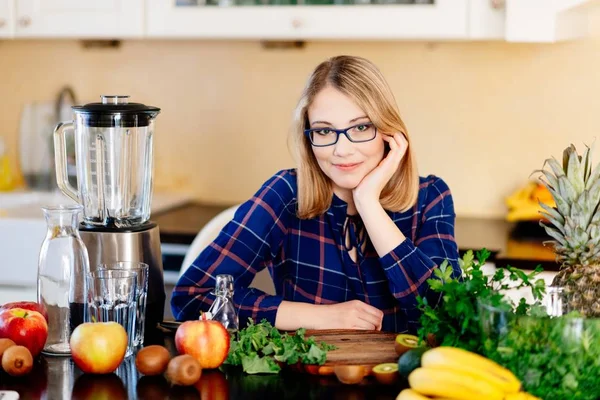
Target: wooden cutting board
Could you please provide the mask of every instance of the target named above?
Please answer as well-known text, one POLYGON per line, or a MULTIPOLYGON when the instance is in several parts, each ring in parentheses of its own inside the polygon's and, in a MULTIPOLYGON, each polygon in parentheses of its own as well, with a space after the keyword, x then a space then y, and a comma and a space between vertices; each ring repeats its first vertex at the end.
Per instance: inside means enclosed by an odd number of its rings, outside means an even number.
POLYGON ((398 356, 395 351, 395 344, 396 333, 374 331, 352 330, 306 330, 305 337, 313 336, 317 343, 324 342, 328 344, 335 345, 338 349, 329 351, 328 350, 326 363, 318 368, 315 366, 305 366, 304 371, 315 374, 324 375, 328 375, 333 374, 333 368, 337 365, 363 365, 369 374, 373 366, 382 363, 396 363, 398 360, 398 356))

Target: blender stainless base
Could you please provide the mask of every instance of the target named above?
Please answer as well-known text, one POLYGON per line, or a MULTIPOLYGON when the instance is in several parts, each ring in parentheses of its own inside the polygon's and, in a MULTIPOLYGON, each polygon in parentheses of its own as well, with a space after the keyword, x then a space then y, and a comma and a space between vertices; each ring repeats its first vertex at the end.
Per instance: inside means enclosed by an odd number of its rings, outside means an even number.
POLYGON ((156 331, 157 324, 163 321, 165 302, 165 294, 163 270, 159 231, 158 225, 150 222, 142 226, 131 228, 110 228, 80 224, 80 235, 87 248, 90 264, 90 270, 94 271, 99 264, 123 261, 136 262, 143 262, 149 265, 147 304, 145 319, 145 338, 144 345, 149 344, 153 341, 150 336, 152 332, 156 331))

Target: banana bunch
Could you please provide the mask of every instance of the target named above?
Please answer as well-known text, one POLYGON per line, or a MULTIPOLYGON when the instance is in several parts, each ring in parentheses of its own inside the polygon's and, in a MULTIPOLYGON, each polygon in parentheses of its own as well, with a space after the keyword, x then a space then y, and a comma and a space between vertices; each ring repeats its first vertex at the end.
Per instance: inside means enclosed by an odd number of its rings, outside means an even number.
POLYGON ((507 198, 505 202, 509 210, 506 218, 509 222, 513 222, 527 220, 538 221, 544 217, 539 213, 544 209, 538 204, 541 202, 551 207, 556 207, 555 202, 549 190, 541 183, 530 181, 522 188, 516 191, 507 198))
POLYGON ((424 353, 421 360, 421 367, 414 370, 408 377, 410 389, 404 389, 395 400, 540 400, 536 397, 521 391, 521 382, 511 371, 486 358, 474 353, 457 348, 449 347, 437 347, 424 353))

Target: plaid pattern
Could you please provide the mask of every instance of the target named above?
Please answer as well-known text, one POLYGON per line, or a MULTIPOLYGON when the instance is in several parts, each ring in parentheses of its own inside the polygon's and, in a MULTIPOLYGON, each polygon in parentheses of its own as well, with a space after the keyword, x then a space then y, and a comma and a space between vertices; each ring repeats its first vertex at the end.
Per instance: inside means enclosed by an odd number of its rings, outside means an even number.
POLYGON ((174 291, 171 303, 173 314, 177 320, 198 319, 200 311, 208 310, 214 298, 211 294, 217 274, 232 274, 235 282, 234 299, 242 328, 249 317, 258 322, 264 318, 274 324, 278 307, 282 300, 320 304, 329 304, 358 299, 384 311, 382 330, 394 332, 417 332, 419 314, 415 296, 424 295, 436 304, 440 299, 428 293, 426 280, 432 276, 433 269, 446 258, 450 262, 458 275, 458 250, 454 237, 455 215, 451 193, 444 181, 435 176, 421 177, 418 201, 412 209, 402 213, 387 212, 407 239, 386 255, 379 257, 369 242, 363 255, 354 263, 343 245, 343 227, 346 217, 347 204, 334 195, 331 206, 325 214, 309 220, 302 220, 296 217, 296 198, 297 186, 295 170, 282 170, 268 180, 253 197, 240 206, 231 222, 226 225, 216 239, 197 258, 180 279, 174 291), (276 287, 276 295, 268 295, 254 288, 248 288, 256 273, 267 267, 276 287))

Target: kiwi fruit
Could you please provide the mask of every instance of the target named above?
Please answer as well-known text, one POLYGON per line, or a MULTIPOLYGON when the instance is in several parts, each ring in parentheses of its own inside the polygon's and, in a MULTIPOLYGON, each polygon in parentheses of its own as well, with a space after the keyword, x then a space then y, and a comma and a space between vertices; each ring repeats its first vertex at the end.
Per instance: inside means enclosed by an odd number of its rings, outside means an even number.
POLYGON ((2 358, 2 367, 7 374, 17 377, 28 374, 33 369, 33 358, 29 350, 23 346, 15 346, 8 347, 4 352, 2 358))
POLYGON ((410 349, 417 348, 419 345, 419 340, 417 336, 408 334, 397 334, 395 341, 395 349, 396 353, 400 356, 410 349))
POLYGON ((397 381, 399 376, 398 371, 398 363, 383 363, 377 365, 372 369, 372 373, 377 381, 383 384, 392 384, 397 381))
POLYGON ((345 384, 356 384, 361 382, 366 374, 364 366, 358 365, 340 365, 334 367, 334 373, 339 381, 345 384))
POLYGON ((5 351, 7 349, 12 346, 15 346, 16 344, 13 340, 6 338, 0 338, 0 362, 5 351))
POLYGON ((201 366, 195 358, 189 355, 180 355, 173 358, 169 361, 165 375, 168 381, 173 385, 187 386, 195 384, 200 379, 201 373, 201 366))
POLYGON ((166 370, 171 358, 169 351, 163 346, 157 345, 151 345, 143 348, 137 353, 135 363, 139 372, 145 375, 154 376, 163 374, 166 370))

